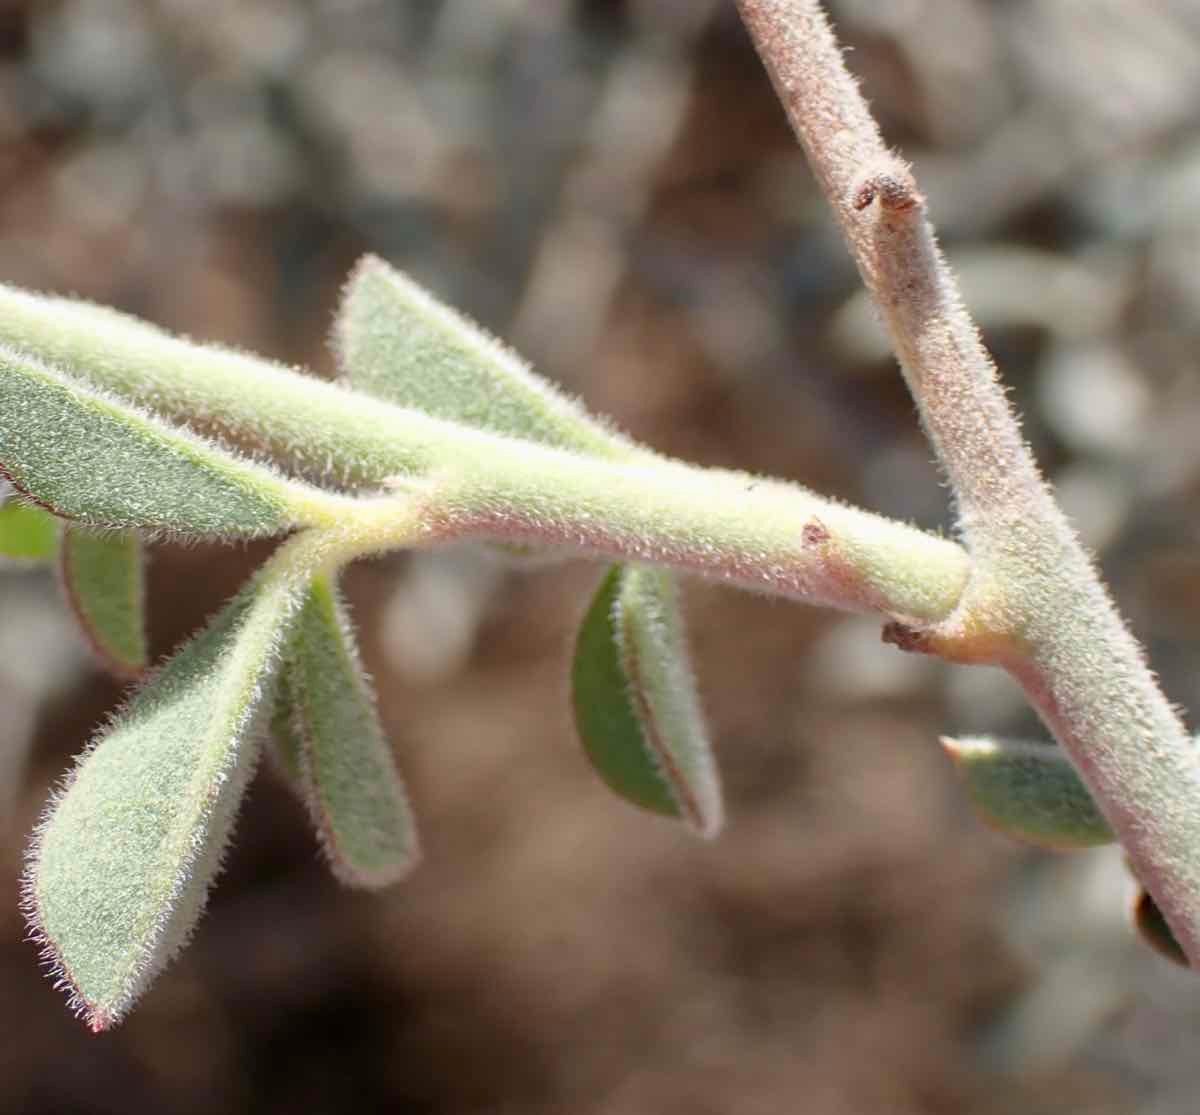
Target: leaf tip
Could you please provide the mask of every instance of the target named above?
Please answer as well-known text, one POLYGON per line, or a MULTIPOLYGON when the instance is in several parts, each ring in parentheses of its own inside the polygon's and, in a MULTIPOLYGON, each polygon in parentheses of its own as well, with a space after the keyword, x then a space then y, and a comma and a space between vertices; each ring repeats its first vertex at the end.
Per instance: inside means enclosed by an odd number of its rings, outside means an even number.
POLYGON ((98 1035, 110 1029, 116 1020, 113 1017, 105 1012, 95 1012, 84 1020, 92 1034, 98 1035))
POLYGON ((352 890, 375 891, 386 889, 403 881, 419 866, 422 858, 421 848, 415 842, 400 856, 385 866, 371 869, 357 865, 336 846, 325 826, 318 823, 319 840, 328 868, 338 882, 352 890))
MULTIPOLYGON (((375 855, 387 848, 388 855, 369 867, 363 856, 351 853, 339 832, 340 826, 329 797, 329 787, 316 776, 314 746, 310 724, 304 721, 300 757, 301 776, 299 786, 327 867, 337 881, 348 888, 367 891, 381 890, 401 882, 413 872, 421 861, 422 853, 416 828, 411 819, 411 810, 403 784, 395 769, 375 771, 375 778, 387 783, 384 797, 392 804, 390 818, 403 821, 402 840, 397 841, 395 833, 378 824, 365 831, 361 828, 350 835, 351 843, 362 845, 364 836, 370 836, 367 845, 375 855)), ((343 822, 362 818, 342 816, 343 822)), ((373 789, 382 789, 377 780, 373 789)))
POLYGON ((968 754, 974 750, 978 750, 981 741, 977 739, 960 739, 948 736, 939 736, 939 744, 947 755, 961 771, 962 764, 967 760, 968 754))
POLYGON ((302 585, 261 575, 176 653, 92 741, 52 796, 30 841, 22 887, 22 909, 56 985, 68 993, 68 1005, 95 1033, 114 1027, 189 939, 205 907, 209 887, 218 875, 240 801, 256 761, 260 713, 266 685, 302 585))
POLYGON ((53 791, 33 832, 25 857, 25 865, 18 882, 18 908, 26 923, 25 939, 37 949, 39 965, 55 989, 65 993, 67 1009, 96 1035, 111 1028, 121 1019, 118 1014, 91 1001, 83 991, 46 922, 37 888, 37 870, 40 861, 43 836, 55 809, 68 788, 71 780, 70 774, 64 784, 53 791))
POLYGON ((374 272, 386 273, 392 270, 383 258, 373 252, 366 252, 356 262, 349 273, 345 286, 349 288, 362 278, 374 272))
POLYGON ((350 315, 350 307, 357 291, 366 283, 378 276, 385 276, 393 270, 380 256, 368 252, 359 257, 348 273, 340 291, 337 307, 329 336, 329 345, 340 366, 344 366, 349 353, 348 319, 350 315))
POLYGON ((1140 888, 1131 907, 1131 919, 1135 930, 1141 940, 1161 956, 1182 967, 1190 968, 1190 964, 1186 955, 1172 932, 1156 902, 1148 892, 1140 888))

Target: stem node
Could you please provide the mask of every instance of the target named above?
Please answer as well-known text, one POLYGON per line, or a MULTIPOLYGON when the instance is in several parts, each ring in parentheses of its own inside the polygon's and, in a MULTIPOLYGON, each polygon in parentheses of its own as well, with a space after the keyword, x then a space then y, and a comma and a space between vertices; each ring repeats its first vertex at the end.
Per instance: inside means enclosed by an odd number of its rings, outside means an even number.
POLYGON ((889 213, 903 213, 924 208, 924 200, 917 187, 910 168, 898 159, 889 158, 886 167, 873 169, 860 178, 852 189, 850 203, 854 210, 861 212, 878 200, 882 211, 889 213))

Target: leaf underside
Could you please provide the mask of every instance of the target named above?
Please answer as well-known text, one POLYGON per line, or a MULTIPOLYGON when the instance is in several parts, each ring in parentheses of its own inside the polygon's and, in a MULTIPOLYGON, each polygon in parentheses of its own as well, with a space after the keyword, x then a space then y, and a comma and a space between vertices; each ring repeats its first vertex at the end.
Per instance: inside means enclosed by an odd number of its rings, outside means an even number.
POLYGON ((382 887, 401 879, 415 864, 420 855, 413 817, 390 748, 379 721, 370 682, 358 658, 353 631, 334 584, 324 576, 313 582, 288 653, 287 692, 293 706, 291 730, 300 747, 297 764, 305 796, 332 869, 343 882, 362 887, 382 887))
POLYGON ((1044 847, 1060 850, 1080 849, 1111 843, 1116 839, 1063 749, 1051 744, 976 738, 961 740, 941 740, 964 779, 969 796, 981 817, 991 826, 1012 837, 1044 847))
POLYGON ((683 819, 704 837, 716 835, 722 820, 720 788, 687 657, 674 578, 648 566, 614 567, 605 577, 580 628, 573 665, 572 684, 576 724, 587 755, 603 780, 618 794, 642 808, 683 819))
POLYGON ((82 756, 35 833, 23 886, 23 906, 44 958, 70 996, 70 1004, 97 1031, 113 1026, 188 937, 202 910, 256 756, 256 725, 269 687, 285 627, 298 608, 298 590, 288 584, 260 584, 256 579, 168 662, 82 756))
POLYGON ((142 542, 136 531, 97 533, 71 524, 63 533, 60 560, 61 577, 67 598, 89 643, 103 667, 119 678, 135 678, 144 671, 148 662, 144 609, 144 559, 142 542))

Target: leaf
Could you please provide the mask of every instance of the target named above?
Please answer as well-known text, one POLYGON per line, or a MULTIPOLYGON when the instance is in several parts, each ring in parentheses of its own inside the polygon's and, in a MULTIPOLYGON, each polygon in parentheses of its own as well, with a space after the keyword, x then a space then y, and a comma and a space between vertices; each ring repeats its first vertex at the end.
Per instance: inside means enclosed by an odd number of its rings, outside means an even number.
POLYGON ((575 721, 586 752, 597 771, 615 792, 645 809, 682 818, 704 837, 715 836, 723 821, 719 783, 687 655, 674 577, 650 566, 621 566, 611 569, 599 588, 579 631, 572 672, 575 721))
POLYGON ((965 780, 970 798, 984 820, 1007 835, 1044 847, 1062 850, 1085 848, 1114 842, 1115 837, 1065 753, 1053 744, 973 738, 960 740, 945 738, 941 741, 965 780))
POLYGON ((60 520, 46 511, 15 499, 10 498, 0 503, 0 559, 25 563, 44 563, 53 561, 57 555, 59 546, 60 520))
POLYGON ((1155 900, 1145 890, 1140 890, 1133 907, 1133 920, 1135 929, 1144 942, 1165 958, 1184 967, 1190 967, 1187 957, 1172 932, 1155 900))
MULTIPOLYGON (((576 721, 593 763, 618 793, 651 810, 684 817, 704 835, 714 835, 721 823, 720 793, 682 636, 673 575, 618 567, 609 574, 582 630, 575 662, 576 721), (617 633, 601 599, 608 588, 621 596, 625 627, 617 633), (626 670, 636 671, 631 683, 626 670)), ((378 258, 364 257, 347 285, 335 328, 335 344, 345 378, 353 387, 429 415, 516 438, 609 460, 634 460, 646 451, 595 422, 493 338, 378 258)), ((507 547, 518 561, 528 557, 528 548, 507 547)))
POLYGON ((414 823, 390 748, 379 721, 370 684, 358 658, 353 631, 335 588, 328 578, 319 578, 311 586, 292 645, 287 684, 294 707, 292 728, 301 743, 300 766, 308 804, 333 872, 347 885, 379 888, 397 881, 415 865, 420 854, 414 823))
POLYGON ((293 696, 286 661, 289 656, 285 653, 285 667, 280 670, 276 685, 275 700, 269 725, 268 737, 271 745, 268 754, 279 774, 307 804, 307 798, 303 765, 303 741, 295 721, 293 696))
POLYGON ((145 630, 143 545, 138 534, 132 531, 99 533, 70 525, 63 533, 60 562, 61 577, 67 598, 88 641, 103 666, 117 678, 135 678, 145 670, 148 660, 145 630))
POLYGON ((38 294, 0 284, 0 344, 31 354, 79 382, 145 408, 168 421, 198 424, 239 445, 246 444, 286 464, 288 472, 334 481, 345 487, 377 485, 396 475, 422 471, 429 467, 428 447, 420 443, 429 430, 396 407, 381 407, 374 400, 257 356, 175 336, 143 320, 113 309, 73 299, 38 294))
POLYGON ((534 373, 525 362, 473 323, 437 300, 394 268, 374 256, 361 260, 346 286, 335 327, 334 342, 345 378, 354 388, 438 418, 553 447, 601 457, 615 457, 635 451, 630 442, 591 420, 584 410, 534 373))
POLYGON ((199 438, 80 385, 26 355, 0 348, 0 472, 25 494, 55 513, 93 526, 162 529, 193 536, 258 536, 279 533, 295 523, 315 493, 199 438))
POLYGON ((87 750, 50 805, 35 834, 23 883, 23 909, 56 979, 95 1032, 113 1026, 189 936, 201 912, 257 754, 256 731, 283 640, 302 599, 306 581, 292 577, 269 578, 265 569, 197 636, 177 653, 87 750))

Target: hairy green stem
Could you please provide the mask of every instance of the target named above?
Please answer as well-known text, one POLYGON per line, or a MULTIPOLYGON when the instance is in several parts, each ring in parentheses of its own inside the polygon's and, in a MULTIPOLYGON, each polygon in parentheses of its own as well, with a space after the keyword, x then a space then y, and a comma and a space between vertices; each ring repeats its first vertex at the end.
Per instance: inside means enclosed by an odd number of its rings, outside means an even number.
POLYGON ((738 586, 847 609, 930 620, 949 614, 963 591, 968 569, 965 553, 954 543, 869 513, 825 500, 799 488, 735 473, 694 468, 673 462, 614 464, 488 436, 467 435, 445 456, 445 464, 416 486, 419 528, 400 522, 402 537, 394 535, 389 514, 395 500, 362 501, 359 505, 375 525, 361 527, 354 543, 361 551, 405 545, 432 545, 460 539, 523 543, 616 560, 630 560, 667 565, 738 586))
POLYGON ((600 466, 586 459, 563 456, 548 470, 544 452, 523 450, 517 453, 481 456, 472 462, 460 462, 445 478, 445 489, 430 510, 439 530, 453 537, 469 536, 563 547, 612 558, 666 564, 737 585, 858 611, 903 612, 937 618, 953 607, 964 587, 967 570, 966 558, 956 545, 870 514, 824 500, 804 490, 732 473, 694 469, 674 464, 600 466))
MULTIPOLYGON (((674 462, 640 448, 622 449, 603 459, 463 426, 329 384, 250 356, 191 345, 140 321, 96 307, 0 287, 0 341, 39 355, 67 376, 168 417, 268 451, 282 463, 357 488, 407 488, 420 495, 424 515, 420 535, 424 545, 464 537, 566 549, 608 558, 667 564, 731 584, 912 622, 937 620, 950 614, 967 583, 967 558, 958 544, 815 495, 799 486, 674 462)), ((298 522, 355 538, 348 553, 412 544, 388 525, 396 500, 351 499, 331 493, 316 493, 325 502, 298 522)))
POLYGON ((996 660, 1009 668, 1072 759, 1193 964, 1200 967, 1200 761, 1182 723, 1164 696, 1040 474, 938 247, 908 167, 887 150, 817 0, 739 0, 739 7, 869 289, 878 305, 930 438, 956 493, 963 531, 972 559, 972 577, 955 613, 926 633, 923 648, 966 660, 996 660))

